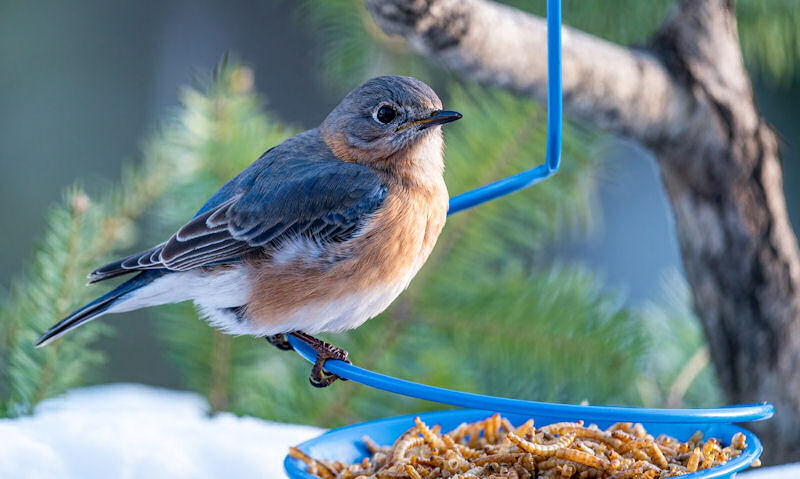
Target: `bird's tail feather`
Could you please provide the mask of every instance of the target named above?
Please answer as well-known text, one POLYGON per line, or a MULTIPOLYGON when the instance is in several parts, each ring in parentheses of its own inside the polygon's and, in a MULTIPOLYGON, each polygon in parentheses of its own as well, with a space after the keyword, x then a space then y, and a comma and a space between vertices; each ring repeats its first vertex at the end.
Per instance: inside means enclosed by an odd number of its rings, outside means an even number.
POLYGON ((108 309, 116 304, 120 298, 133 291, 149 283, 159 275, 154 275, 155 271, 147 271, 139 274, 104 295, 89 303, 74 312, 54 325, 37 339, 35 346, 40 347, 45 346, 69 331, 78 327, 104 314, 108 309))

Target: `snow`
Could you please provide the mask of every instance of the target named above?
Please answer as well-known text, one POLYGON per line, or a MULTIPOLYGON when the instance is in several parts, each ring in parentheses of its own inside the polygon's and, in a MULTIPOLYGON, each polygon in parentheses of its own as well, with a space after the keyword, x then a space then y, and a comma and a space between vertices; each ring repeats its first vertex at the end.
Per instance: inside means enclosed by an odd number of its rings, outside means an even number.
POLYGON ((753 469, 745 473, 742 473, 737 476, 737 479, 793 479, 800 478, 800 463, 795 463, 776 466, 753 469))
MULTIPOLYGON (((269 422, 250 417, 237 417, 227 412, 209 416, 207 402, 196 394, 131 384, 114 384, 74 390, 62 397, 43 401, 33 416, 14 419, 0 419, 0 478, 49 479, 136 478, 195 479, 229 477, 268 478, 285 478, 282 463, 288 448, 320 434, 323 430, 312 427, 269 422)), ((754 470, 738 475, 742 479, 783 479, 800 477, 800 463, 754 470)))
POLYGON ((209 478, 232 477, 273 478, 285 477, 281 464, 289 447, 318 435, 324 431, 313 427, 274 423, 250 417, 238 417, 226 412, 209 417, 207 403, 196 394, 130 384, 115 384, 75 390, 60 398, 45 400, 31 417, 0 420, 0 478, 121 478, 209 478))

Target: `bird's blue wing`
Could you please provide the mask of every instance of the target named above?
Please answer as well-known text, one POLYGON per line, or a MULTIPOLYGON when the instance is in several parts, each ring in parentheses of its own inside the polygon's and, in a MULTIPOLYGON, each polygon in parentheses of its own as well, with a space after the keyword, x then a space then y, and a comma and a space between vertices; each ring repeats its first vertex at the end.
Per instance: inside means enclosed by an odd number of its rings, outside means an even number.
POLYGON ((306 236, 323 241, 343 241, 353 235, 363 223, 365 218, 379 208, 386 194, 386 188, 376 174, 364 166, 336 161, 296 163, 288 175, 277 175, 273 172, 262 172, 248 188, 238 191, 232 198, 197 216, 183 227, 162 247, 159 262, 170 269, 183 270, 243 255, 270 245, 275 245, 289 237, 306 236))
POLYGON ((295 151, 288 156, 271 150, 223 187, 202 207, 196 216, 165 242, 145 251, 127 257, 98 269, 90 275, 92 282, 138 270, 164 268, 175 271, 182 271, 214 263, 236 260, 292 237, 305 236, 323 241, 344 241, 356 233, 366 219, 380 207, 386 195, 386 186, 374 171, 362 165, 314 155, 310 158, 299 158, 295 151))

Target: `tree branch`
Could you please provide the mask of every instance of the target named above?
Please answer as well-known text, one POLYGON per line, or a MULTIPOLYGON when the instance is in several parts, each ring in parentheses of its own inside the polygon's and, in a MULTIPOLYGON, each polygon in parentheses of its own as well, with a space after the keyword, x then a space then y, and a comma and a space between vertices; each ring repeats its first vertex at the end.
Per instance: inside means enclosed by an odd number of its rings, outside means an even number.
MULTIPOLYGON (((506 6, 483 0, 366 0, 367 7, 376 22, 386 33, 405 37, 416 50, 435 59, 458 74, 473 80, 507 89, 543 102, 546 96, 547 74, 546 24, 543 19, 506 6)), ((647 145, 669 141, 682 134, 693 125, 700 125, 706 119, 698 118, 686 122, 695 116, 694 103, 687 91, 673 81, 665 67, 656 56, 649 52, 628 49, 565 26, 562 33, 564 108, 571 117, 591 123, 611 132, 631 137, 647 145)))

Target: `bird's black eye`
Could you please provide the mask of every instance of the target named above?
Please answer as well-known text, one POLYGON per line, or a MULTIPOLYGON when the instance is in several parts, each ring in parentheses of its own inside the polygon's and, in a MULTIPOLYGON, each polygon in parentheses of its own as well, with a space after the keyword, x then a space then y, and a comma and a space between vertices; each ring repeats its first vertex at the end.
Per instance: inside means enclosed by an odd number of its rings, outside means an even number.
POLYGON ((376 119, 380 122, 386 124, 390 123, 396 116, 396 112, 395 109, 387 105, 384 105, 379 108, 376 114, 376 119))

